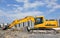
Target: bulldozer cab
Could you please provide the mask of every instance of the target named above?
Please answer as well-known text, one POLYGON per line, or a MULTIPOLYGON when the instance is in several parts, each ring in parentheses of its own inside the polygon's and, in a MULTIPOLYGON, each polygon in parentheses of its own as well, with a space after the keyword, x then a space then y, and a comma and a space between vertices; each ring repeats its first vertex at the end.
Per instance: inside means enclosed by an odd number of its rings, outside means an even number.
POLYGON ((40 24, 42 24, 44 21, 43 17, 36 17, 35 20, 35 25, 40 24))

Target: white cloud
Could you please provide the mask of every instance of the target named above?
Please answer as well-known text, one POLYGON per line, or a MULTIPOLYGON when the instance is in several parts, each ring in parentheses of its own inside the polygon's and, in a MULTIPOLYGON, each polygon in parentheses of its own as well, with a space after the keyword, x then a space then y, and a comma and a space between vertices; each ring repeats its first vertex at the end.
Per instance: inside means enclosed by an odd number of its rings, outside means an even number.
POLYGON ((4 11, 0 10, 0 23, 3 22, 4 22, 4 16, 6 15, 4 11))
POLYGON ((55 10, 60 9, 60 5, 56 4, 58 5, 56 5, 50 8, 52 9, 49 10, 45 12, 47 13, 46 16, 49 14, 54 13, 54 11, 57 11, 55 10))
POLYGON ((58 5, 54 6, 51 10, 50 8, 49 13, 56 11, 55 10, 60 8, 60 5, 58 5))
POLYGON ((58 2, 55 2, 59 0, 47 0, 45 1, 46 7, 50 10, 46 11, 47 14, 45 15, 47 15, 55 11, 55 10, 60 8, 60 5, 56 3, 58 2))
POLYGON ((12 12, 19 13, 23 10, 24 12, 23 7, 18 7, 12 12))
POLYGON ((36 1, 33 3, 29 3, 28 0, 15 0, 18 2, 22 2, 20 1, 24 2, 24 8, 34 7, 38 6, 42 6, 46 4, 41 1, 36 1))
POLYGON ((0 10, 0 16, 1 16, 5 15, 4 11, 0 10))
POLYGON ((8 14, 7 17, 10 17, 11 17, 15 19, 19 19, 27 16, 38 16, 43 15, 43 12, 38 11, 34 11, 32 12, 23 13, 11 14, 12 15, 8 14), (10 16, 8 16, 8 15, 9 15, 10 16))
MULTIPOLYGON (((52 11, 55 11, 55 9, 58 9, 54 7, 60 6, 56 3, 57 0, 46 0, 43 3, 42 1, 39 1, 38 0, 33 3, 29 3, 28 0, 22 0, 24 2, 24 7, 22 9, 24 8, 27 9, 32 7, 43 6, 46 5, 46 7, 48 7, 48 8, 52 8, 46 12, 49 12, 48 14, 51 13, 52 11)), ((21 0, 16 0, 17 2, 21 1, 21 0)), ((59 8, 59 7, 58 8, 59 8)))
POLYGON ((41 1, 36 1, 33 3, 25 2, 24 7, 25 8, 27 8, 39 6, 44 6, 46 4, 41 1))
POLYGON ((46 1, 45 1, 47 5, 48 8, 52 8, 53 6, 57 5, 56 1, 58 0, 48 0, 46 1))
POLYGON ((38 1, 38 0, 33 3, 29 3, 28 0, 16 0, 17 2, 21 2, 21 1, 24 2, 24 8, 29 8, 29 7, 43 6, 46 5, 49 8, 55 6, 57 3, 56 3, 57 0, 46 0, 43 3, 42 1, 38 1), (47 5, 46 5, 47 4, 47 5))
POLYGON ((22 2, 27 0, 15 0, 18 2, 22 2))
MULTIPOLYGON (((24 7, 20 7, 17 5, 12 5, 18 7, 12 12, 18 13, 16 15, 14 14, 12 15, 14 16, 10 15, 12 17, 16 17, 21 16, 22 17, 30 15, 33 15, 33 16, 36 15, 40 14, 42 12, 38 13, 34 13, 37 11, 34 12, 22 13, 21 10, 25 11, 22 9, 27 9, 31 7, 42 6, 46 5, 48 8, 52 8, 51 9, 47 11, 45 15, 49 14, 54 11, 58 8, 60 8, 60 4, 59 6, 56 2, 58 0, 45 0, 45 2, 40 1, 36 1, 33 3, 29 3, 28 0, 15 0, 18 2, 24 2, 24 7), (32 13, 33 13, 34 14, 32 14, 32 13)), ((9 5, 8 4, 8 6, 9 6, 9 5)))
MULTIPOLYGON (((7 19, 5 19, 10 21, 11 20, 18 19, 28 16, 38 16, 43 15, 43 12, 37 11, 36 11, 24 12, 25 13, 22 12, 17 9, 17 10, 11 12, 15 12, 15 14, 13 14, 5 13, 4 11, 0 10, 0 16, 2 17, 3 16, 7 17, 7 19)), ((2 20, 4 19, 0 19, 1 20, 2 20)), ((3 22, 5 21, 1 21, 3 22)))
POLYGON ((19 5, 15 4, 7 4, 7 6, 11 6, 20 7, 19 5))
POLYGON ((28 0, 15 0, 18 2, 24 2, 24 7, 20 7, 19 5, 13 4, 7 4, 7 6, 16 6, 17 8, 12 11, 7 11, 10 12, 14 12, 16 14, 8 14, 1 10, 0 11, 0 16, 4 16, 3 15, 7 17, 9 19, 13 19, 11 20, 15 19, 19 19, 27 16, 38 16, 45 15, 49 14, 59 8, 60 8, 60 4, 59 6, 56 2, 58 0, 52 0, 48 1, 50 0, 45 0, 45 2, 40 1, 36 1, 33 3, 29 3, 28 0), (25 12, 24 13, 20 11, 22 10, 25 11, 22 9, 27 9, 33 7, 33 8, 39 6, 43 6, 46 5, 48 9, 49 8, 52 8, 46 12, 47 14, 43 13, 44 12, 36 11, 37 10, 25 12), (47 13, 47 12, 48 12, 49 13, 47 13))
MULTIPOLYGON (((58 8, 59 8, 59 4, 58 6, 56 2, 58 0, 45 0, 45 2, 40 1, 36 1, 33 3, 29 3, 28 0, 15 0, 18 2, 24 2, 24 7, 20 7, 19 5, 14 5, 16 4, 12 5, 12 6, 16 6, 18 8, 14 9, 15 10, 11 12, 20 13, 21 13, 21 10, 25 11, 22 9, 27 9, 31 7, 42 6, 44 6, 45 5, 49 8, 53 8, 47 11, 48 13, 48 14, 54 11, 58 8), (46 5, 46 4, 47 4, 48 5, 46 5)), ((11 6, 11 5, 8 4, 7 6, 11 6)))

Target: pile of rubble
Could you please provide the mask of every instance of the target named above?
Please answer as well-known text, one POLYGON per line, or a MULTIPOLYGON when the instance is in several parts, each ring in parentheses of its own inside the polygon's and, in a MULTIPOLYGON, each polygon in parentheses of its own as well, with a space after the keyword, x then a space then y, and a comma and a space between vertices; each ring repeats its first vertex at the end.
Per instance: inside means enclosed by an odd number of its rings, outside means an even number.
POLYGON ((27 38, 27 33, 22 32, 18 31, 14 31, 6 30, 5 31, 1 30, 0 33, 0 38, 27 38))

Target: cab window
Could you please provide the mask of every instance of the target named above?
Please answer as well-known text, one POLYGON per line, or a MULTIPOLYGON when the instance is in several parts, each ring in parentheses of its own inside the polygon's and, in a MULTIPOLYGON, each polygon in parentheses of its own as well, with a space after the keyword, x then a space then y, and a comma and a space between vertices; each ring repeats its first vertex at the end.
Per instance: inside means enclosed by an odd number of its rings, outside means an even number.
POLYGON ((35 18, 35 24, 39 24, 43 23, 43 18, 42 17, 40 18, 35 18))

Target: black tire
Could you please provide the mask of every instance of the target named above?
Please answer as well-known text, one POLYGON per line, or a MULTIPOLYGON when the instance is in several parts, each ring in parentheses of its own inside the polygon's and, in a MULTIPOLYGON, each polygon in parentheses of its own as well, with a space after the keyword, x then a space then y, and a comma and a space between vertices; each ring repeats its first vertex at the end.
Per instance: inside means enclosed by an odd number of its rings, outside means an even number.
POLYGON ((29 30, 27 26, 27 31, 30 32, 30 28, 29 30))

